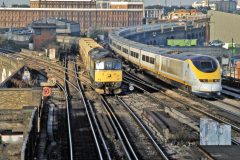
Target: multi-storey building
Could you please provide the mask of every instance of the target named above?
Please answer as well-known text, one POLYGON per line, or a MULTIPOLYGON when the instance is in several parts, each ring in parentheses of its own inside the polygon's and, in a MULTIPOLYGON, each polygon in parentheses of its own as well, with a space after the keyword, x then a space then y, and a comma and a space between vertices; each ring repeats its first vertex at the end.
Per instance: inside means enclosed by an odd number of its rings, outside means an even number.
POLYGON ((96 1, 94 0, 30 0, 30 7, 33 8, 95 8, 96 6, 96 1))
POLYGON ((115 0, 30 0, 31 8, 0 8, 0 28, 20 27, 24 27, 34 21, 50 18, 61 18, 80 23, 81 32, 85 32, 91 27, 97 26, 106 29, 111 29, 130 26, 138 25, 142 24, 144 6, 142 0, 127 0, 123 2, 115 0))
POLYGON ((184 9, 178 9, 180 10, 176 10, 169 13, 168 16, 169 19, 184 19, 193 17, 202 16, 203 16, 203 13, 198 11, 195 9, 188 10, 184 9))

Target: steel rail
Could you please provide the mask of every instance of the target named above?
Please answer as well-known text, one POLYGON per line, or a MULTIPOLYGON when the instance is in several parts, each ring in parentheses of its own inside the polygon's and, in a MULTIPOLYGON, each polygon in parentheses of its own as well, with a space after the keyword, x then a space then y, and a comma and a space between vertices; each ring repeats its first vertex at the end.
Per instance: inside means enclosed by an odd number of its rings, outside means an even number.
MULTIPOLYGON (((66 95, 67 97, 67 115, 68 131, 69 136, 70 150, 70 159, 73 160, 73 151, 72 136, 71 123, 70 116, 69 105, 68 94, 66 95)), ((64 63, 65 63, 64 78, 64 89, 66 92, 67 94, 67 83, 66 78, 67 80, 66 76, 67 78, 67 73, 66 64, 67 66, 66 57, 64 63)))
MULTIPOLYGON (((214 105, 215 108, 216 106, 216 108, 225 112, 229 114, 231 114, 236 117, 240 118, 240 114, 235 113, 226 109, 220 107, 215 104, 213 103, 215 102, 212 103, 208 101, 205 100, 203 101, 209 105, 214 105)), ((220 100, 217 101, 225 105, 229 106, 233 108, 238 109, 240 110, 240 107, 238 107, 234 105, 232 105, 220 100)))
POLYGON ((109 118, 111 123, 115 130, 120 141, 125 152, 128 159, 131 160, 133 155, 134 160, 135 159, 138 160, 138 157, 137 157, 135 152, 130 143, 121 125, 111 108, 105 99, 101 94, 100 96, 101 100, 105 110, 110 117, 109 118), (127 147, 126 145, 124 142, 124 141, 127 143, 127 147), (129 152, 127 148, 128 145, 128 147, 130 151, 129 152), (132 155, 132 156, 130 155, 131 153, 132 155), (121 132, 121 134, 119 133, 121 132), (120 129, 120 132, 119 131, 120 129))
POLYGON ((87 105, 86 99, 85 99, 84 95, 83 91, 84 92, 80 84, 78 77, 76 65, 75 61, 74 61, 75 77, 77 82, 78 92, 79 92, 83 102, 84 106, 84 108, 85 108, 89 123, 90 123, 91 130, 93 134, 95 143, 96 143, 97 148, 99 156, 100 159, 102 160, 104 159, 103 156, 100 146, 98 141, 97 136, 94 129, 92 120, 91 120, 89 112, 87 105))
POLYGON ((117 97, 117 98, 122 105, 127 109, 135 120, 141 127, 144 131, 148 137, 152 142, 155 147, 162 157, 163 158, 166 160, 169 160, 168 156, 163 150, 163 148, 162 150, 154 139, 153 137, 143 123, 133 110, 118 96, 117 97))
POLYGON ((98 124, 97 120, 94 113, 92 105, 88 99, 88 104, 93 118, 97 128, 99 134, 104 147, 106 153, 108 158, 108 160, 109 160, 113 159, 111 157, 106 143, 101 130, 99 125, 98 124))
MULTIPOLYGON (((234 130, 238 132, 240 132, 240 127, 237 126, 226 121, 220 119, 215 116, 200 109, 191 105, 189 105, 179 100, 175 99, 172 97, 162 92, 159 92, 165 95, 175 101, 181 104, 182 104, 187 107, 192 109, 205 115, 219 122, 224 123, 230 125, 233 129, 234 130)), ((134 86, 141 90, 148 96, 159 102, 161 105, 166 106, 169 108, 171 108, 171 106, 164 104, 155 97, 150 94, 151 93, 147 91, 138 85, 136 84, 134 84, 134 86)), ((232 137, 232 142, 235 144, 239 145, 240 143, 236 143, 239 142, 233 138, 232 137)), ((132 82, 128 81, 127 82, 127 83, 131 83, 132 86, 132 82)), ((141 84, 146 86, 145 83, 141 83, 141 84)), ((140 83, 139 81, 138 83, 140 83)))

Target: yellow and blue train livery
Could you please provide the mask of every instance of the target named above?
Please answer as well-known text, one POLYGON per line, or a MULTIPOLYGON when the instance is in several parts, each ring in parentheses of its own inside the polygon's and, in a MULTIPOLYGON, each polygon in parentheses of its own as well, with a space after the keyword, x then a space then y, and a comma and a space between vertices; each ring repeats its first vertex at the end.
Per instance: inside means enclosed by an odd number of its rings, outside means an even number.
POLYGON ((90 38, 82 38, 79 43, 80 49, 80 54, 88 72, 90 76, 91 81, 96 91, 97 92, 101 94, 117 94, 121 93, 122 75, 123 77, 122 70, 122 63, 120 59, 114 58, 112 53, 108 50, 105 49, 92 39, 90 38))
POLYGON ((118 36, 117 38, 114 36, 110 35, 110 46, 112 50, 116 52, 119 56, 123 57, 126 61, 134 65, 136 68, 141 69, 158 78, 174 86, 190 91, 190 92, 203 97, 211 98, 220 95, 222 88, 221 83, 221 79, 220 66, 218 62, 215 58, 209 56, 196 54, 187 52, 185 53, 174 52, 170 50, 147 45, 134 42, 118 36))

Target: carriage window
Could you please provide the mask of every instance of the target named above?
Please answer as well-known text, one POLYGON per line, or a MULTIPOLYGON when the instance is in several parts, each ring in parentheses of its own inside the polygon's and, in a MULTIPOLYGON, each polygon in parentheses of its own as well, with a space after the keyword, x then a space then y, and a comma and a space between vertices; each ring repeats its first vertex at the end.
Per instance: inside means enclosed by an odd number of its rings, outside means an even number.
POLYGON ((145 61, 146 57, 145 55, 142 55, 142 60, 145 61))
POLYGON ((133 57, 139 58, 139 54, 135 52, 135 56, 133 57))
POLYGON ((126 48, 122 48, 123 52, 127 54, 128 54, 128 50, 126 48))
POLYGON ((139 58, 139 54, 133 51, 131 51, 131 56, 137 58, 139 58))
POLYGON ((117 49, 121 50, 121 46, 117 45, 117 49))
POLYGON ((146 62, 149 62, 149 56, 146 56, 146 62))
POLYGON ((153 64, 154 64, 154 58, 150 57, 150 63, 153 64))
POLYGON ((131 56, 134 56, 134 52, 132 50, 131 52, 131 56))

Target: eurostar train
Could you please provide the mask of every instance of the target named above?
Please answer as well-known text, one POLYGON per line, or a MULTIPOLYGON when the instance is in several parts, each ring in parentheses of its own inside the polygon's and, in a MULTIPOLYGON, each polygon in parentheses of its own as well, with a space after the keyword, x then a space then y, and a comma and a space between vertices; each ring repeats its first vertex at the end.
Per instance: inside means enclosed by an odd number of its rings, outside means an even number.
POLYGON ((117 94, 121 93, 122 75, 122 62, 120 59, 114 58, 112 53, 108 50, 105 49, 92 39, 90 38, 81 38, 79 42, 80 52, 80 54, 87 70, 90 76, 91 81, 96 91, 97 92, 101 94, 117 94))
POLYGON ((196 95, 207 98, 213 98, 220 95, 222 90, 221 81, 221 77, 220 66, 218 62, 215 58, 208 56, 190 53, 184 53, 174 52, 167 49, 163 49, 156 47, 138 43, 119 36, 111 35, 109 35, 110 40, 109 41, 111 49, 120 56, 124 58, 128 62, 132 64, 136 67, 149 73, 165 82, 166 82, 176 87, 181 88, 190 92, 196 95))

